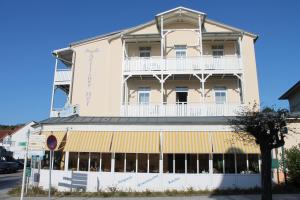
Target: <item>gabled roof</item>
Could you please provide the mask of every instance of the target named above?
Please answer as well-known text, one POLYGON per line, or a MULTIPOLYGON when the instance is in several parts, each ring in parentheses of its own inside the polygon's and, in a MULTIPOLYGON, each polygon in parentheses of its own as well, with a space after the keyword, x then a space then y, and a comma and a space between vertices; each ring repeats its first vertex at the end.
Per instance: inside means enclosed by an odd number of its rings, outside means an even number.
POLYGON ((11 133, 15 130, 0 130, 0 140, 9 135, 11 135, 11 133))
POLYGON ((293 95, 296 90, 300 88, 300 81, 299 81, 289 89, 281 96, 280 95, 279 100, 284 100, 289 99, 290 96, 293 95))
POLYGON ((181 6, 174 8, 164 12, 162 12, 156 15, 156 17, 157 17, 168 14, 173 12, 180 11, 180 10, 185 11, 196 14, 201 15, 206 15, 205 13, 201 12, 191 9, 181 6))

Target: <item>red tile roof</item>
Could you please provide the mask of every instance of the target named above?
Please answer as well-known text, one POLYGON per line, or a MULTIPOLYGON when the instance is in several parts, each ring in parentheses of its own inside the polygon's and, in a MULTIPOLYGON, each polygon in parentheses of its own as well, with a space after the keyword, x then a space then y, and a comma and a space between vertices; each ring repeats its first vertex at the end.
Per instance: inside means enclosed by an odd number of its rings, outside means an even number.
POLYGON ((13 132, 15 131, 13 130, 0 130, 0 141, 2 139, 8 135, 9 135, 13 132))

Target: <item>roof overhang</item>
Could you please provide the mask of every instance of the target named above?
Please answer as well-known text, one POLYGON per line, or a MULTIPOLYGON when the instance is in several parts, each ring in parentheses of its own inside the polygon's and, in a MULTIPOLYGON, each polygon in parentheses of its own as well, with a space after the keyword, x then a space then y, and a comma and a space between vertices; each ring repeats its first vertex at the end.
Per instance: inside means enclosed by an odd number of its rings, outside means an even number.
POLYGON ((155 41, 160 41, 161 37, 160 34, 127 34, 122 36, 122 39, 127 42, 143 42, 147 41, 146 42, 150 41, 154 42, 155 41))
POLYGON ((199 24, 199 17, 201 17, 201 21, 203 24, 204 18, 205 20, 206 15, 205 13, 194 10, 188 8, 182 7, 178 7, 158 14, 155 17, 158 28, 160 31, 161 23, 161 19, 163 16, 163 22, 165 25, 169 23, 184 21, 186 22, 199 24))
POLYGON ((290 96, 298 89, 300 89, 300 81, 299 81, 289 89, 281 96, 280 95, 279 100, 285 100, 289 99, 290 96))
POLYGON ((72 48, 68 47, 66 48, 58 49, 53 51, 52 54, 57 58, 63 62, 66 66, 71 66, 72 64, 73 51, 72 48))
POLYGON ((240 32, 203 32, 202 35, 203 40, 214 40, 212 41, 216 40, 216 41, 220 40, 224 41, 229 40, 238 40, 241 36, 242 38, 242 33, 240 32))

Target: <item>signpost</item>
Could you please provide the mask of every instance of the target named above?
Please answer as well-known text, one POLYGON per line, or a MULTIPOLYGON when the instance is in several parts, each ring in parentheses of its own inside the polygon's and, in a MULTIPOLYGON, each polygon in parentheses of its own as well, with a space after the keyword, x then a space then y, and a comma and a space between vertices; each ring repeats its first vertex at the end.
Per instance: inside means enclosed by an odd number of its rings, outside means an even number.
POLYGON ((49 160, 50 158, 49 167, 49 191, 48 196, 49 200, 51 199, 51 175, 52 167, 53 157, 52 159, 53 155, 53 152, 57 145, 57 140, 55 136, 54 135, 50 135, 49 137, 48 135, 47 141, 47 143, 46 141, 48 147, 50 151, 50 156, 49 160))
POLYGON ((26 152, 24 162, 23 166, 24 164, 23 171, 22 184, 21 193, 20 200, 23 200, 24 193, 24 189, 26 174, 27 157, 28 155, 28 148, 29 144, 28 146, 29 142, 30 132, 28 129, 27 135, 27 139, 26 152))

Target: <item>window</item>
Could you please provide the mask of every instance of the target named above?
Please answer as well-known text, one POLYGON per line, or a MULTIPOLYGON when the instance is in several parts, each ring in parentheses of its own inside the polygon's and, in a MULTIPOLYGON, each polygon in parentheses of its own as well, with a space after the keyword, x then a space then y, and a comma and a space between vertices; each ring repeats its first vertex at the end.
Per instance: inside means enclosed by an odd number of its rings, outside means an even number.
POLYGON ((125 154, 121 153, 116 153, 115 156, 115 172, 124 172, 124 164, 125 154))
POLYGON ((220 57, 224 55, 224 46, 222 45, 212 45, 212 51, 213 57, 220 57))
POLYGON ((173 173, 173 154, 164 154, 163 157, 163 172, 166 173, 173 173))
POLYGON ((138 154, 138 172, 145 173, 147 172, 148 159, 148 155, 146 154, 138 154))
POLYGON ((42 169, 49 169, 50 157, 50 151, 45 151, 45 155, 43 156, 43 160, 41 161, 41 165, 42 169))
POLYGON ((77 171, 77 165, 78 157, 78 153, 76 152, 70 152, 69 155, 68 169, 73 171, 77 171))
POLYGON ((176 87, 176 102, 179 103, 187 103, 188 89, 187 87, 176 87))
POLYGON ((141 87, 140 89, 139 87, 138 96, 138 100, 139 104, 149 104, 150 96, 150 88, 146 87, 141 87))
POLYGON ((100 153, 90 153, 90 171, 99 171, 100 167, 99 168, 100 164, 100 153))
POLYGON ((150 57, 151 47, 140 47, 139 49, 140 57, 147 57, 145 58, 150 57))
POLYGON ((101 156, 102 156, 101 165, 101 171, 106 172, 110 172, 111 170, 111 153, 102 153, 101 156))
POLYGON ((213 173, 223 173, 223 154, 214 154, 213 157, 213 173))
POLYGON ((176 58, 183 59, 181 58, 186 58, 186 54, 187 46, 185 45, 175 45, 176 58))
POLYGON ((258 156, 257 154, 250 154, 248 155, 249 169, 249 173, 259 173, 259 169, 258 156))
POLYGON ((225 104, 226 102, 226 93, 227 95, 226 88, 224 87, 217 87, 214 89, 215 95, 215 103, 218 104, 225 104))
POLYGON ((185 154, 175 154, 175 173, 185 173, 185 154))
POLYGON ((237 173, 244 174, 247 172, 247 158, 246 154, 236 154, 237 169, 237 173))
POLYGON ((199 173, 209 173, 209 154, 200 154, 198 155, 199 163, 199 173))
POLYGON ((136 154, 134 153, 129 153, 127 154, 126 155, 126 172, 135 172, 136 170, 136 154))
POLYGON ((88 167, 89 153, 84 152, 80 152, 79 155, 79 171, 88 171, 88 167))
POLYGON ((152 173, 159 173, 159 154, 149 154, 149 172, 152 173))
POLYGON ((235 173, 235 159, 234 154, 224 154, 225 169, 225 173, 235 173))
POLYGON ((187 154, 187 173, 197 173, 197 154, 187 154))
POLYGON ((53 163, 53 169, 56 170, 64 170, 64 155, 65 153, 60 151, 56 151, 54 152, 53 163))

